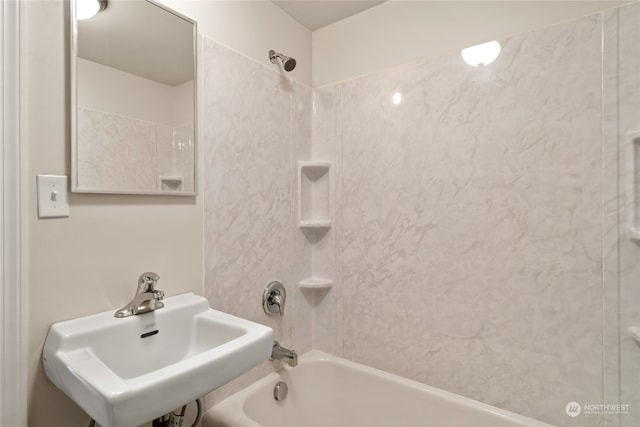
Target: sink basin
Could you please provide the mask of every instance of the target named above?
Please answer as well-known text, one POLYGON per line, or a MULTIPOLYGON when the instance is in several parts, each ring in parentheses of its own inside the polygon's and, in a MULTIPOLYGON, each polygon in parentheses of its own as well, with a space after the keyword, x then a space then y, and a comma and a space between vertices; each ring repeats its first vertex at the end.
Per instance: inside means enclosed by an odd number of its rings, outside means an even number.
POLYGON ((190 293, 164 298, 165 307, 149 313, 123 318, 114 318, 114 310, 53 324, 48 334, 43 351, 43 364, 47 377, 61 390, 74 401, 102 427, 128 427, 137 426, 167 413, 216 389, 270 357, 274 333, 271 328, 212 309, 206 299, 190 293))

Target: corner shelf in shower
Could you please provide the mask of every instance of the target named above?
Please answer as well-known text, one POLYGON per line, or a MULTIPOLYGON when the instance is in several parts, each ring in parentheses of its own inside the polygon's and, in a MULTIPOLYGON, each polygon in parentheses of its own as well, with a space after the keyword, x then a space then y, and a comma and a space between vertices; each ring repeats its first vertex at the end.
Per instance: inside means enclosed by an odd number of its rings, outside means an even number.
POLYGON ((301 289, 316 290, 326 290, 331 289, 334 283, 333 280, 323 278, 311 277, 300 281, 298 284, 301 289))
POLYGON ((331 228, 331 222, 329 221, 314 221, 316 222, 308 221, 300 221, 298 226, 302 229, 318 229, 322 230, 331 228))
POLYGON ((332 197, 331 162, 327 161, 298 161, 298 226, 302 229, 316 229, 325 230, 331 228, 332 206, 332 197))

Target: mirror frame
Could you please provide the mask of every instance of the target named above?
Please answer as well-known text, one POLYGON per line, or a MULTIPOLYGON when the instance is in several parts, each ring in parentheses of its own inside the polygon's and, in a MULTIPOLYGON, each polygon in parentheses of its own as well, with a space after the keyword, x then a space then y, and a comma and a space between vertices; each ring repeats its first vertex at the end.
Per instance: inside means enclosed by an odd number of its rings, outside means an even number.
POLYGON ((194 110, 193 121, 193 177, 194 183, 192 191, 133 190, 113 189, 96 189, 80 187, 78 183, 78 166, 77 162, 78 138, 77 134, 78 128, 78 84, 77 80, 78 74, 77 66, 78 52, 78 22, 76 18, 76 5, 78 0, 70 0, 70 15, 70 103, 71 165, 71 192, 89 194, 119 194, 163 196, 196 196, 198 188, 198 145, 199 129, 198 89, 199 85, 198 58, 198 36, 197 21, 178 12, 154 0, 140 0, 160 8, 167 12, 192 24, 193 28, 193 106, 194 110))

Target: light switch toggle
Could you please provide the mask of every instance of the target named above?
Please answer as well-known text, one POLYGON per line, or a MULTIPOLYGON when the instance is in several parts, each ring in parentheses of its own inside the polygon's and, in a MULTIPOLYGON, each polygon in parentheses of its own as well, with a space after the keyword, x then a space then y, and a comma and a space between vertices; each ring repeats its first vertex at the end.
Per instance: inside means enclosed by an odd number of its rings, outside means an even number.
POLYGON ((68 176, 46 175, 37 175, 38 211, 39 218, 56 217, 69 217, 68 191, 68 176))

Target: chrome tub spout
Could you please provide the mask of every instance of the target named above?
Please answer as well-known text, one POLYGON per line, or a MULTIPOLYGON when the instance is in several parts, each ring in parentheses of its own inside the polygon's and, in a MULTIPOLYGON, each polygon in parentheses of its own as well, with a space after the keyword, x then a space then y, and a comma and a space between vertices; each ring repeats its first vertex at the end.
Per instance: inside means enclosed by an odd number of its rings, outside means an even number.
POLYGON ((272 354, 270 360, 280 360, 286 363, 290 366, 293 367, 297 366, 298 360, 298 356, 295 350, 290 350, 281 346, 278 341, 273 341, 272 354))

